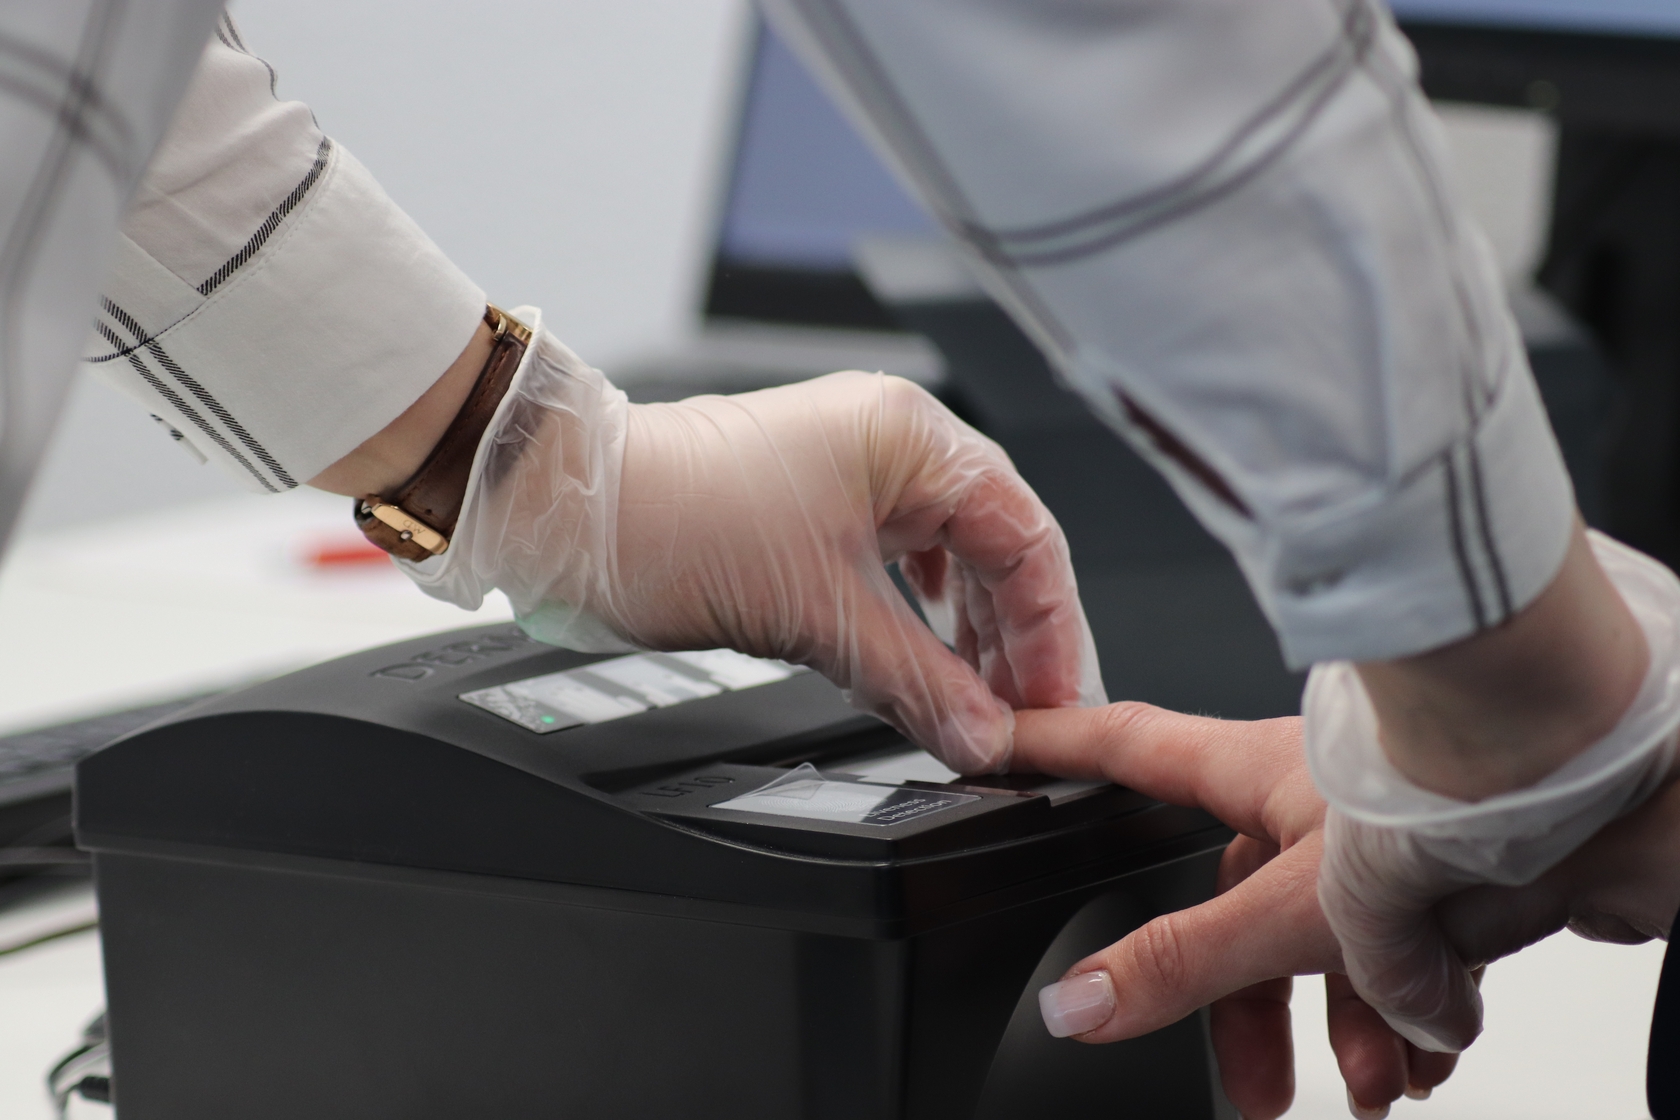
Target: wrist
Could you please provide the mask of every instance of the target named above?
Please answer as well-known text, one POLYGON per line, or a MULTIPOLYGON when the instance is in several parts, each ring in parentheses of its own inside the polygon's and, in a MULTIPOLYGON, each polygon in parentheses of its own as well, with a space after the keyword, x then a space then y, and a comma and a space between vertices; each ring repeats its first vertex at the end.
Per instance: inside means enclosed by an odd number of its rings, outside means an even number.
POLYGON ((481 321, 471 339, 455 361, 422 396, 387 426, 309 481, 311 487, 347 496, 388 493, 416 473, 457 417, 491 354, 496 338, 493 328, 481 321))
POLYGON ((1397 770, 1417 786, 1460 800, 1473 801, 1535 783, 1610 732, 1639 692, 1650 658, 1638 623, 1596 560, 1578 524, 1559 572, 1539 597, 1502 625, 1440 649, 1393 661, 1363 663, 1357 668, 1381 728, 1382 749, 1397 770))

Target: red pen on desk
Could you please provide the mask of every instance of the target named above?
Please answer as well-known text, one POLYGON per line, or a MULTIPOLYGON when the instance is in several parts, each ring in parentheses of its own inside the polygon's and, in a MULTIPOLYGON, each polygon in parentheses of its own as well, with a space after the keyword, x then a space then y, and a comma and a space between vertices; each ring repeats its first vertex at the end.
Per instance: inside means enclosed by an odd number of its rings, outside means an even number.
POLYGON ((324 570, 339 570, 390 562, 389 554, 363 539, 343 539, 316 543, 308 546, 300 552, 300 558, 306 567, 324 570))

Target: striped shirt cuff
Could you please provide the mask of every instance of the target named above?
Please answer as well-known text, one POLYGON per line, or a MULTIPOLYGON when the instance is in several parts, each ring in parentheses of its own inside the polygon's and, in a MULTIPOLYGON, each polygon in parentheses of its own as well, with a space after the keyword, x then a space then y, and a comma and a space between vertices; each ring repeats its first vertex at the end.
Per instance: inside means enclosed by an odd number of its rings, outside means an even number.
POLYGON ((1531 376, 1509 376, 1471 436, 1420 467, 1369 508, 1295 523, 1273 523, 1269 537, 1234 541, 1236 555, 1279 636, 1286 660, 1296 668, 1331 659, 1384 660, 1439 647, 1497 625, 1534 600, 1559 571, 1576 518, 1573 491, 1531 376))
POLYGON ((324 139, 314 165, 244 245, 195 287, 164 267, 129 236, 122 237, 98 321, 94 351, 84 358, 179 433, 179 438, 255 490, 281 491, 305 482, 390 423, 429 388, 466 346, 481 319, 486 297, 384 193, 364 167, 342 147, 324 139))

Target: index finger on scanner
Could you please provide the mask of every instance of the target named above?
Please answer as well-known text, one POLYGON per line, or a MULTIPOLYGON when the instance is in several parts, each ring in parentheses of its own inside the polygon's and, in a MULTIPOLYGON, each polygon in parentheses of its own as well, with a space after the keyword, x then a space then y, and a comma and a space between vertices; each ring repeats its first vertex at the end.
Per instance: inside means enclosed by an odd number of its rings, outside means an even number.
POLYGON ((1138 702, 1125 701, 1101 707, 1017 711, 1014 756, 1018 767, 1066 777, 1107 779, 1168 803, 1203 808, 1248 835, 1270 835, 1264 816, 1270 798, 1283 784, 1310 783, 1300 753, 1299 720, 1290 718, 1248 722, 1185 715, 1138 702))

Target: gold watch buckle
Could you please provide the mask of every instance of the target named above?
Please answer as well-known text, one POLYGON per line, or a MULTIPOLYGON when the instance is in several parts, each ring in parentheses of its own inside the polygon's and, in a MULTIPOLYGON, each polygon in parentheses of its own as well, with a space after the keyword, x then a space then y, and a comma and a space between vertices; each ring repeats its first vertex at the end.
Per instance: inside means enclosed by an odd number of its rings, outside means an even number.
POLYGON ((523 345, 529 345, 532 335, 530 328, 501 309, 489 304, 488 308, 496 316, 497 322, 493 335, 493 342, 500 342, 504 336, 510 333, 523 345))
POLYGON ((364 509, 373 517, 397 531, 401 540, 415 542, 434 555, 442 555, 448 548, 450 543, 448 539, 429 526, 410 515, 399 507, 388 503, 364 503, 364 509))

